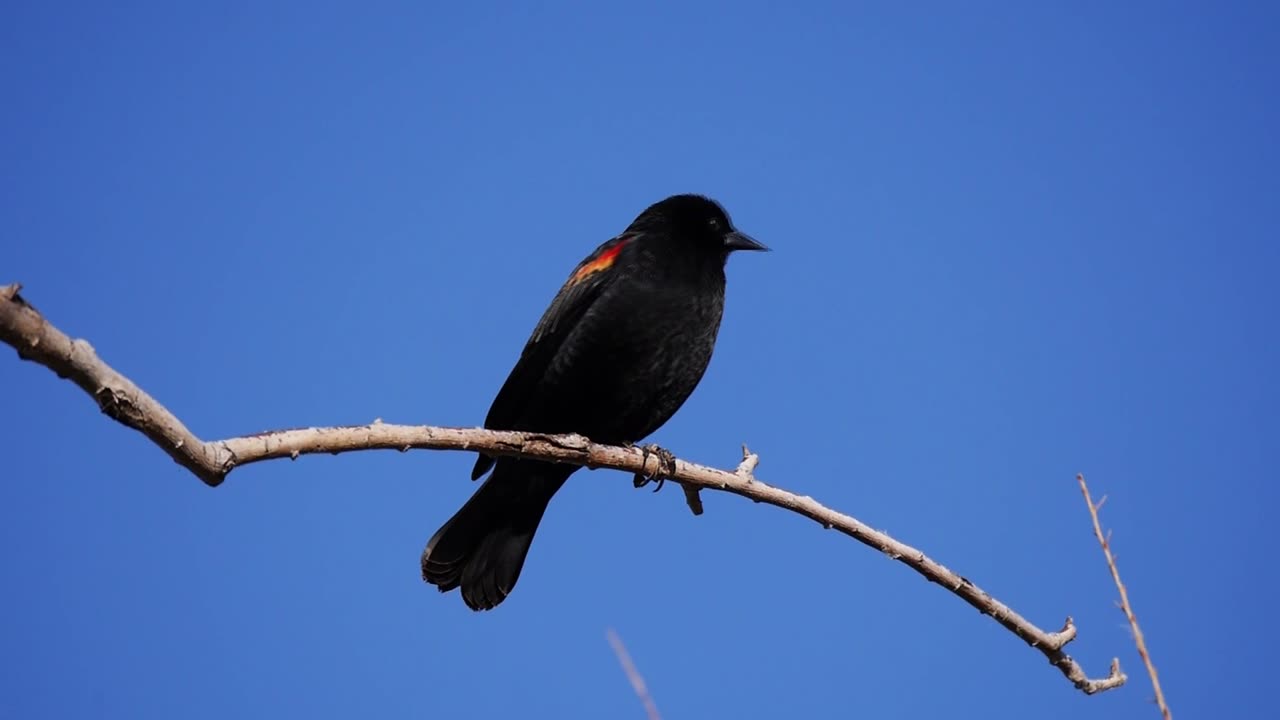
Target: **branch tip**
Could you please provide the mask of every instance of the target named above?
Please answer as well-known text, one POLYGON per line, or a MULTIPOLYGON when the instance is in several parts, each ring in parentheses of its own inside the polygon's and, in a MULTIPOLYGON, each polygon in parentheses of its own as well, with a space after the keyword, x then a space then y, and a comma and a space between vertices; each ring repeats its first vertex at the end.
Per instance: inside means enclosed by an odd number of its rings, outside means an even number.
MULTIPOLYGON (((1088 695, 1092 695, 1122 686, 1127 682, 1127 676, 1121 671, 1118 658, 1113 658, 1108 676, 1101 679, 1082 679, 1076 682, 1076 686, 1088 695)), ((1167 714, 1167 708, 1162 707, 1166 718, 1172 717, 1167 714)))
POLYGON ((634 691, 644 707, 648 720, 660 720, 660 715, 642 676, 631 659, 621 639, 613 628, 607 628, 606 637, 634 691))
POLYGON ((703 514, 704 510, 700 494, 700 488, 686 483, 680 483, 688 507, 694 516, 699 516, 703 514))
POLYGON ((1052 649, 1059 650, 1076 638, 1078 632, 1073 620, 1070 616, 1068 616, 1062 629, 1055 633, 1050 633, 1048 646, 1052 649))

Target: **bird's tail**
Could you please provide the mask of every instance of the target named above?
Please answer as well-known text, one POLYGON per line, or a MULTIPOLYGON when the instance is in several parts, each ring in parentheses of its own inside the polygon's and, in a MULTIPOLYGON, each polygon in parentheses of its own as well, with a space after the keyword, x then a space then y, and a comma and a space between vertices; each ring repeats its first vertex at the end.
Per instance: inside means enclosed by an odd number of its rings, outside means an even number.
POLYGON ((498 461, 493 473, 455 515, 442 526, 428 542, 421 558, 422 579, 445 592, 460 587, 464 603, 473 610, 489 610, 500 604, 515 586, 539 523, 549 502, 576 467, 523 460, 503 459, 498 461))

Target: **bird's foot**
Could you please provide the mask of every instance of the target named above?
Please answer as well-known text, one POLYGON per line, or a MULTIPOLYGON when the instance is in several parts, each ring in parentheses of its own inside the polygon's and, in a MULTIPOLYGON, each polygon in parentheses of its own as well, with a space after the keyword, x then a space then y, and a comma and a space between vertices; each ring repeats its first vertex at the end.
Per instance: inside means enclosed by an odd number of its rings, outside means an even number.
POLYGON ((655 492, 661 490, 667 477, 675 472, 676 457, 670 451, 655 444, 640 446, 642 453, 642 466, 647 464, 650 455, 656 455, 659 461, 659 467, 651 476, 641 472, 634 475, 633 484, 635 488, 643 487, 652 481, 656 480, 655 492))

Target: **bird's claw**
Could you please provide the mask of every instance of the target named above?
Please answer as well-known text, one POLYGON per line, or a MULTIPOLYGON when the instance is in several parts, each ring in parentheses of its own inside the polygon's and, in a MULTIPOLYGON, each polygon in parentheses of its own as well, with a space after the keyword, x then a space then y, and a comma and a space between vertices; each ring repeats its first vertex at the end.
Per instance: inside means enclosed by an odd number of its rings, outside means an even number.
POLYGON ((643 471, 634 475, 633 484, 635 488, 643 487, 652 481, 656 480, 656 485, 653 492, 657 492, 662 489, 667 476, 674 473, 676 458, 670 451, 655 444, 640 446, 642 454, 642 467, 646 465, 651 454, 656 455, 659 461, 659 467, 652 475, 646 475, 643 471))

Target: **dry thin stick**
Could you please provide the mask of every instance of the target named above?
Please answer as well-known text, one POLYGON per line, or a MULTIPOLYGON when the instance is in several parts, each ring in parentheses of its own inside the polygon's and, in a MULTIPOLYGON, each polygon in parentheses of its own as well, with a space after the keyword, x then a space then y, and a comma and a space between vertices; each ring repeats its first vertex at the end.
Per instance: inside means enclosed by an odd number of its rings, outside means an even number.
POLYGON ((383 449, 471 450, 494 456, 522 457, 569 463, 593 468, 609 468, 654 478, 661 475, 686 487, 686 501, 700 490, 720 490, 791 511, 844 534, 904 564, 932 582, 939 584, 1038 650, 1078 688, 1089 695, 1121 686, 1127 680, 1114 659, 1107 677, 1092 680, 1063 649, 1078 633, 1070 616, 1059 632, 1048 632, 1036 626, 968 580, 914 548, 814 500, 762 482, 753 475, 759 458, 743 447, 744 458, 735 471, 719 470, 676 459, 670 466, 654 454, 636 448, 599 445, 581 436, 446 427, 394 425, 376 421, 370 425, 279 430, 214 441, 201 441, 162 405, 98 358, 85 340, 72 340, 48 322, 18 295, 19 285, 0 287, 0 340, 16 348, 22 358, 41 364, 77 384, 95 399, 104 413, 151 439, 181 465, 210 486, 218 486, 235 467, 265 460, 311 454, 383 449))
POLYGON ((644 706, 648 720, 661 720, 660 715, 642 676, 632 661, 620 638, 613 629, 609 628, 607 632, 607 638, 615 653, 623 670, 634 690, 644 706))
POLYGON ((1136 646, 1140 656, 1144 663, 1153 686, 1156 702, 1165 720, 1171 720, 1172 716, 1159 683, 1157 671, 1146 646, 1144 637, 1128 598, 1127 590, 1120 577, 1117 565, 1110 548, 1110 538, 1108 533, 1104 535, 1099 518, 1099 511, 1106 499, 1104 495, 1096 504, 1092 500, 1083 474, 1078 474, 1077 478, 1092 519, 1094 533, 1101 546, 1114 582, 1121 598, 1120 606, 1132 629, 1136 646))

